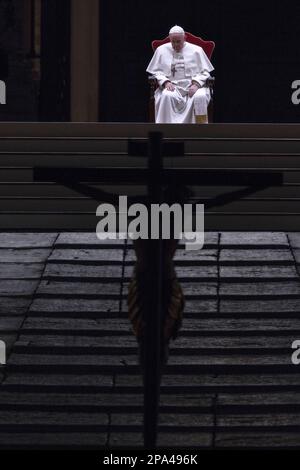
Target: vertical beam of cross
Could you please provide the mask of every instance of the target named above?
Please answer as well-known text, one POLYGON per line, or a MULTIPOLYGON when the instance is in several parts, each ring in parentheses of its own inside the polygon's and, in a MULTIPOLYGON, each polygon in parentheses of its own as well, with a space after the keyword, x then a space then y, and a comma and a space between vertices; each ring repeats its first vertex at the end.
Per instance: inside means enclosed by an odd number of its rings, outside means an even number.
MULTIPOLYGON (((145 313, 145 343, 143 349, 144 361, 144 443, 146 449, 155 449, 157 438, 158 414, 160 390, 161 364, 162 343, 161 338, 162 308, 162 271, 163 249, 161 233, 159 239, 155 240, 150 237, 148 241, 149 247, 147 255, 148 269, 147 296, 147 307, 145 313)), ((151 218, 151 203, 162 204, 162 183, 161 185, 163 164, 162 155, 162 134, 158 132, 149 133, 148 156, 148 167, 149 171, 148 190, 148 197, 149 205, 148 209, 149 219, 151 218)), ((149 220, 148 227, 151 227, 151 220, 149 220)))

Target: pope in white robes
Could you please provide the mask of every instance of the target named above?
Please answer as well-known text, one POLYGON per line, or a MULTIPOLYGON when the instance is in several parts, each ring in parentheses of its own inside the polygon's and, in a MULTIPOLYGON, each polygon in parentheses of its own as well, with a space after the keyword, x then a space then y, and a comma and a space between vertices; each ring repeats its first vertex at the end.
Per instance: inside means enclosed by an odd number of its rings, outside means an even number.
POLYGON ((162 45, 157 48, 148 66, 146 71, 155 77, 159 85, 155 92, 155 123, 207 123, 207 108, 211 98, 209 87, 204 86, 207 78, 210 77, 210 73, 214 68, 204 51, 201 47, 185 41, 185 31, 179 26, 175 26, 169 30, 170 42, 162 45))

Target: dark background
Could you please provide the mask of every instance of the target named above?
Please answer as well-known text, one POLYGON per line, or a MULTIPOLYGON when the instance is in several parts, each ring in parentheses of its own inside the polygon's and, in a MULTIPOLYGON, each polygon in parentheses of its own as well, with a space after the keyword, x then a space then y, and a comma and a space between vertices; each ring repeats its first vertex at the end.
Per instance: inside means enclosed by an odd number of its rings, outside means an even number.
POLYGON ((215 98, 215 122, 298 122, 300 117, 300 108, 291 104, 291 83, 296 79, 300 79, 300 2, 276 0, 269 2, 253 0, 249 2, 216 0, 205 1, 197 0, 175 1, 170 0, 145 2, 138 0, 121 1, 117 0, 110 0, 101 2, 101 57, 100 110, 103 121, 147 121, 147 102, 148 92, 145 74, 145 69, 152 56, 151 40, 166 36, 170 27, 175 24, 179 24, 187 30, 206 39, 215 40, 216 46, 212 59, 215 70, 216 83, 215 98))

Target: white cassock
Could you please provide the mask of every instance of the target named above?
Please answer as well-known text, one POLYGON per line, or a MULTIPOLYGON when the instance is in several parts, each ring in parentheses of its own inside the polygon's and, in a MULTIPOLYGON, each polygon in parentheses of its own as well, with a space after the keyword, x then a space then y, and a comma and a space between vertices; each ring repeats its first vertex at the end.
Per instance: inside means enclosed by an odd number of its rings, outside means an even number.
POLYGON ((163 44, 157 48, 146 70, 149 73, 155 76, 158 82, 159 87, 155 90, 155 123, 196 123, 195 115, 202 116, 207 115, 207 108, 211 97, 209 87, 203 87, 206 80, 214 69, 210 61, 202 48, 189 42, 185 42, 181 52, 176 52, 170 43, 163 44), (201 86, 192 97, 188 97, 188 88, 194 81, 201 86), (171 81, 175 87, 175 91, 169 91, 161 86, 167 81, 171 81))

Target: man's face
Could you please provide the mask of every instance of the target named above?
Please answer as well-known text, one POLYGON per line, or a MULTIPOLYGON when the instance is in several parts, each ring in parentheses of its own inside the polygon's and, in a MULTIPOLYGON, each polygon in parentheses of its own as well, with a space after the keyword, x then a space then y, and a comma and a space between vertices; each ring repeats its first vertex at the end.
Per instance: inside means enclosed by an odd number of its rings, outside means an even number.
POLYGON ((181 34, 171 34, 170 37, 170 41, 174 50, 177 52, 180 52, 183 47, 185 40, 185 35, 181 34))

